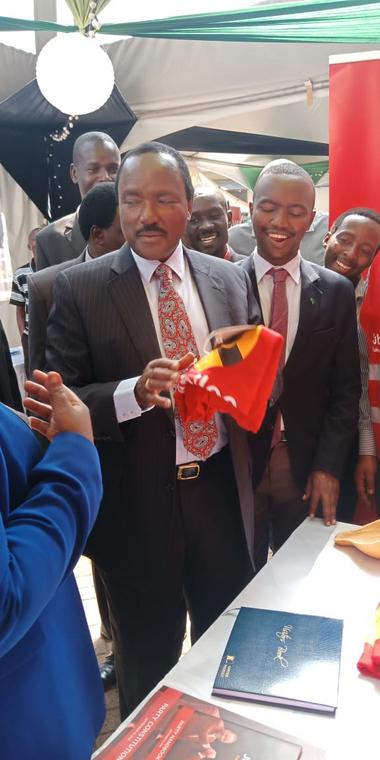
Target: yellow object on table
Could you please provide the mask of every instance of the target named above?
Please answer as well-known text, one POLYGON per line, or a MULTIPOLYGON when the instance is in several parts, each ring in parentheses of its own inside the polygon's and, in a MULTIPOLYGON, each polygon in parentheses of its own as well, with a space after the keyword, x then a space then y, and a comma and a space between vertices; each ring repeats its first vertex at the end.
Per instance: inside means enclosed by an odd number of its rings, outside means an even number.
POLYGON ((353 546, 363 553, 373 558, 380 559, 380 520, 378 519, 357 529, 343 532, 340 533, 335 536, 335 544, 342 546, 353 546))

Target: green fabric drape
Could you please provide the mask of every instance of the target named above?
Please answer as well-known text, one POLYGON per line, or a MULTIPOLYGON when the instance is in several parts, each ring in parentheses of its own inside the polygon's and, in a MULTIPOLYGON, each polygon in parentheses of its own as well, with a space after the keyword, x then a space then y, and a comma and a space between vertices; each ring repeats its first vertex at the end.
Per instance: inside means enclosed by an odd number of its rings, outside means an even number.
MULTIPOLYGON (((66 0, 66 3, 71 11, 75 22, 80 30, 84 30, 89 24, 89 18, 91 11, 90 4, 90 0, 66 0)), ((99 0, 96 9, 96 14, 98 14, 109 4, 110 0, 99 0)))
MULTIPOLYGON (((317 0, 310 2, 303 0, 288 2, 239 10, 174 17, 162 19, 129 23, 105 24, 101 26, 101 32, 105 34, 160 38, 262 42, 351 43, 380 44, 380 2, 373 0, 317 0)), ((17 31, 26 30, 68 32, 76 31, 77 27, 60 25, 50 22, 24 20, 0 17, 0 31, 17 31)), ((88 4, 85 0, 69 0, 69 5, 78 6, 78 12, 88 4)))
MULTIPOLYGON (((324 174, 328 171, 329 167, 328 161, 317 161, 315 162, 304 163, 300 164, 308 173, 312 178, 314 183, 318 182, 324 174)), ((250 188, 253 189, 256 183, 258 177, 263 167, 261 166, 248 166, 238 165, 250 188)))

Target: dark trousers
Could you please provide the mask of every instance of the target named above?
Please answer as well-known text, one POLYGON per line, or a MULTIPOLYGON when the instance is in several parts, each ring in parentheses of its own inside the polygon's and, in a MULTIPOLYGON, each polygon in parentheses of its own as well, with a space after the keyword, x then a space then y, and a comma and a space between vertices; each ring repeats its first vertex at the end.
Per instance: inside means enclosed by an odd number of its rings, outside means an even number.
POLYGON ((94 587, 101 622, 100 635, 109 642, 112 642, 112 636, 108 605, 107 596, 102 577, 96 564, 92 561, 91 563, 94 587))
POLYGON ((303 494, 296 483, 291 472, 289 456, 286 442, 280 442, 273 448, 262 478, 254 493, 255 513, 255 535, 254 554, 256 573, 267 563, 269 546, 274 552, 279 549, 291 534, 307 516, 309 507, 302 499, 303 494))
POLYGON ((346 462, 340 481, 340 490, 337 508, 337 520, 350 523, 352 522, 355 511, 357 500, 357 493, 355 481, 355 469, 358 461, 359 445, 359 441, 358 436, 356 436, 348 456, 346 462))
POLYGON ((24 365, 25 375, 28 379, 30 377, 29 370, 29 347, 28 336, 24 331, 21 336, 21 342, 23 351, 24 359, 24 365))
MULTIPOLYGON (((200 637, 211 624, 249 581, 253 574, 244 536, 237 491, 228 446, 223 451, 202 463, 200 476, 193 480, 175 481, 171 509, 170 527, 163 536, 157 535, 157 547, 155 575, 147 585, 134 588, 129 578, 101 570, 101 575, 107 591, 122 720, 175 664, 180 656, 184 637, 187 610, 191 620, 192 642, 200 637)), ((142 525, 141 530, 149 531, 149 525, 142 525)), ((157 494, 157 510, 161 506, 157 494)))

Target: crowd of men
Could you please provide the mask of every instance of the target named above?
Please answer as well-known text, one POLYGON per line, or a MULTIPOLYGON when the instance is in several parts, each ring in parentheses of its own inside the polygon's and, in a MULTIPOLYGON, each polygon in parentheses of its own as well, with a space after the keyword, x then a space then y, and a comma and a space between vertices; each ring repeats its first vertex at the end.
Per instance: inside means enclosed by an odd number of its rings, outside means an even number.
MULTIPOLYGON (((306 516, 321 515, 327 527, 353 518, 357 497, 374 504, 377 456, 368 395, 368 342, 359 321, 371 264, 380 246, 380 215, 374 210, 359 207, 344 211, 327 232, 326 216, 315 211, 315 189, 311 178, 300 166, 285 160, 270 162, 259 176, 253 194, 250 223, 229 229, 227 204, 221 191, 193 187, 186 161, 176 150, 159 143, 145 143, 127 152, 121 164, 117 146, 108 135, 97 132, 83 134, 75 143, 71 176, 82 196, 77 212, 44 228, 36 234, 35 269, 27 279, 28 319, 20 322, 22 334, 28 334, 29 369, 56 370, 90 410, 103 479, 103 500, 84 552, 92 559, 104 634, 112 643, 122 719, 130 712, 180 658, 188 613, 194 643, 266 562, 269 549, 276 551, 306 516), (284 335, 284 350, 271 401, 259 433, 249 434, 227 416, 216 414, 209 423, 183 423, 172 402, 179 374, 202 352, 208 333, 223 326, 263 323, 284 335)), ((13 303, 19 306, 26 292, 16 273, 13 303)), ((113 676, 111 657, 102 675, 108 684, 113 676)))

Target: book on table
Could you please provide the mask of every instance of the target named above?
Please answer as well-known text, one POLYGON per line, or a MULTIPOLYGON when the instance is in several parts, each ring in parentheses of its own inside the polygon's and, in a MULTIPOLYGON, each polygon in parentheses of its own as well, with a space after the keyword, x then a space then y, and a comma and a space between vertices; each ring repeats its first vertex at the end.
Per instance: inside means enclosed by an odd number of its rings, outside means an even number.
POLYGON ((238 613, 216 676, 212 692, 216 696, 243 699, 280 706, 300 708, 334 714, 337 706, 339 675, 343 625, 343 621, 338 619, 263 609, 242 607, 238 613))
POLYGON ((299 760, 302 755, 302 748, 299 743, 276 736, 274 731, 233 713, 172 688, 163 686, 157 690, 143 707, 127 721, 105 746, 95 753, 96 760, 125 760, 129 758, 136 760, 207 760, 278 760, 299 760))

